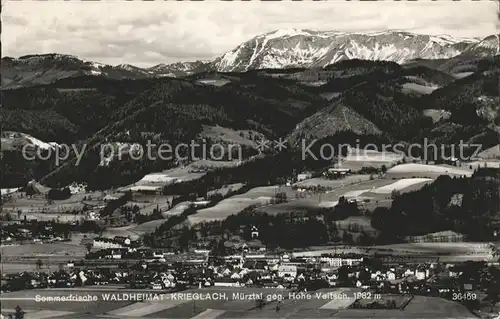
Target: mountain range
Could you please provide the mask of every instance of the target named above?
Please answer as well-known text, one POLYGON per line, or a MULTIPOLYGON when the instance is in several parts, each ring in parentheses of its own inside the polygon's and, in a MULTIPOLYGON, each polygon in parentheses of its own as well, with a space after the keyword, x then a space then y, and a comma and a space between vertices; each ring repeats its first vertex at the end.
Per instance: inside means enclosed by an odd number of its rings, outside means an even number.
POLYGON ((6 57, 2 58, 2 88, 11 88, 41 84, 47 84, 59 79, 85 75, 102 76, 112 79, 136 79, 165 77, 181 77, 201 72, 241 72, 258 69, 311 68, 321 68, 343 60, 355 59, 392 61, 402 65, 420 59, 437 61, 453 58, 481 58, 499 54, 500 50, 499 35, 492 35, 483 39, 461 39, 448 36, 436 36, 416 34, 400 31, 390 31, 374 33, 350 33, 330 31, 325 32, 295 29, 282 29, 257 36, 239 45, 235 48, 209 61, 181 62, 170 64, 161 64, 148 68, 142 68, 127 64, 113 66, 91 61, 85 61, 71 55, 57 54, 28 55, 17 58, 6 57))
MULTIPOLYGON (((77 182, 86 183, 90 189, 106 189, 134 183, 148 173, 161 171, 179 165, 174 161, 137 161, 127 158, 100 166, 99 149, 103 143, 129 144, 150 142, 174 144, 205 140, 209 143, 237 143, 242 145, 246 158, 261 154, 256 146, 258 139, 285 139, 290 147, 289 152, 296 152, 299 139, 350 142, 359 139, 373 143, 417 143, 426 138, 432 143, 443 144, 478 143, 487 148, 498 144, 500 129, 500 103, 499 88, 500 62, 498 35, 482 39, 456 39, 399 32, 384 32, 373 34, 349 34, 300 30, 280 30, 253 38, 212 61, 177 63, 144 69, 125 64, 113 66, 87 61, 63 54, 34 55, 2 59, 3 106, 0 110, 2 130, 2 187, 20 187, 34 178, 53 188, 77 182), (84 157, 77 167, 73 156, 56 167, 52 161, 24 161, 19 151, 27 142, 47 151, 62 143, 87 146, 84 157)), ((273 156, 273 149, 262 155, 273 156)))

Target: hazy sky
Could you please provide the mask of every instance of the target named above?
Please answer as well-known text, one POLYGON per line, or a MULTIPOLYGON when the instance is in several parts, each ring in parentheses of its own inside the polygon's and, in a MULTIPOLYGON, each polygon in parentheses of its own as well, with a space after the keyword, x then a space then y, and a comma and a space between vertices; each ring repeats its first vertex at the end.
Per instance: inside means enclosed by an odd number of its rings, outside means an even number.
POLYGON ((81 58, 111 64, 128 63, 143 66, 180 61, 187 61, 212 58, 231 49, 256 35, 281 28, 304 28, 320 30, 359 31, 378 31, 390 29, 399 29, 417 33, 444 34, 461 37, 483 37, 496 32, 496 7, 493 1, 466 1, 454 2, 443 0, 432 2, 393 2, 348 2, 344 1, 306 2, 223 2, 217 1, 193 2, 159 1, 151 2, 99 1, 93 2, 71 1, 18 2, 2 0, 2 46, 4 56, 17 56, 39 53, 63 53, 76 55, 81 58))

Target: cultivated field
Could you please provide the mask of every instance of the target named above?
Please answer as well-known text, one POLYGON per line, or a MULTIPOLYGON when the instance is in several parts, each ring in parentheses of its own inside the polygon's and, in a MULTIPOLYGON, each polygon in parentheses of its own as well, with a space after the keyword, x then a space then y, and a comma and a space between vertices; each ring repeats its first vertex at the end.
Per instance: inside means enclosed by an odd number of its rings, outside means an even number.
POLYGON ((45 198, 40 197, 11 199, 4 204, 4 211, 13 212, 17 213, 19 210, 29 218, 29 214, 33 213, 48 214, 60 214, 66 212, 77 212, 81 211, 84 205, 81 201, 84 201, 77 196, 74 198, 70 198, 69 200, 59 201, 54 201, 53 203, 49 203, 45 198))
POLYGON ((225 85, 226 84, 231 82, 231 81, 224 79, 210 79, 206 78, 208 79, 202 79, 198 80, 198 82, 206 85, 221 86, 225 85))
POLYGON ((299 188, 309 188, 318 186, 323 187, 327 187, 336 188, 344 186, 350 184, 357 183, 370 180, 370 175, 350 175, 343 179, 335 179, 317 178, 313 178, 298 182, 293 185, 299 188))
POLYGON ((464 165, 468 167, 471 166, 472 166, 473 169, 488 167, 493 168, 500 168, 500 160, 479 160, 481 161, 476 161, 464 163, 464 165))
POLYGON ((119 188, 119 190, 127 190, 135 186, 152 186, 161 187, 168 184, 176 182, 184 182, 198 179, 205 175, 207 171, 223 167, 233 167, 241 164, 238 160, 230 161, 198 160, 187 165, 178 167, 160 172, 148 174, 138 181, 136 183, 119 188))
POLYGON ((217 194, 224 196, 229 192, 232 191, 236 191, 242 188, 245 185, 242 183, 237 183, 233 184, 225 185, 224 187, 207 192, 208 197, 209 196, 217 194))
POLYGON ((105 196, 105 192, 82 192, 74 194, 68 199, 49 202, 43 194, 36 195, 32 197, 27 197, 25 193, 18 192, 9 195, 4 201, 3 211, 11 214, 12 218, 17 218, 30 220, 35 219, 46 221, 58 220, 61 222, 74 222, 86 217, 82 212, 85 204, 95 206, 104 205, 103 197, 105 196))
POLYGON ((53 272, 58 270, 60 266, 53 264, 48 264, 50 265, 44 264, 43 263, 42 268, 38 268, 35 261, 35 263, 15 263, 5 262, 1 264, 1 272, 5 274, 13 274, 23 272, 36 272, 34 271, 43 272, 53 272))
POLYGON ((28 312, 24 319, 37 319, 58 317, 59 318, 81 318, 80 315, 86 315, 82 318, 96 318, 96 316, 119 308, 125 307, 132 302, 119 301, 109 302, 102 301, 101 294, 103 291, 97 289, 93 290, 84 290, 80 291, 76 289, 42 289, 40 290, 30 290, 14 292, 2 294, 2 314, 12 313, 14 308, 19 305, 22 310, 28 312), (95 295, 99 297, 99 301, 84 302, 70 301, 51 301, 39 302, 35 301, 35 296, 47 297, 68 296, 71 295, 83 297, 89 294, 93 296, 95 295))
MULTIPOLYGON (((411 300, 411 296, 407 295, 387 294, 383 294, 379 296, 382 298, 375 300, 379 303, 384 304, 388 301, 395 301, 396 303, 396 308, 400 308, 411 300)), ((365 307, 374 301, 374 298, 368 298, 364 299, 361 299, 357 300, 357 304, 363 307, 365 307)))
MULTIPOLYGON (((142 229, 153 230, 155 229, 149 224, 150 222, 139 225, 130 225, 122 227, 108 228, 102 233, 102 237, 110 238, 114 238, 116 236, 129 236, 132 240, 136 240, 143 234, 140 230, 142 229), (136 232, 136 227, 140 227, 138 232, 137 230, 136 232)), ((166 220, 157 220, 152 222, 160 222, 160 221, 164 222, 166 220)))
POLYGON ((256 187, 243 194, 233 196, 223 200, 213 207, 199 210, 197 214, 188 217, 190 223, 197 223, 212 220, 222 220, 233 214, 236 214, 240 212, 245 208, 254 205, 269 205, 276 194, 280 192, 284 192, 287 194, 287 198, 294 198, 297 191, 292 190, 291 187, 277 186, 265 186, 263 187, 256 187))
POLYGON ((407 177, 416 177, 435 178, 441 175, 462 176, 472 176, 473 171, 467 168, 463 167, 461 168, 452 166, 444 165, 429 165, 413 163, 403 164, 392 167, 387 172, 388 177, 402 178, 407 177))

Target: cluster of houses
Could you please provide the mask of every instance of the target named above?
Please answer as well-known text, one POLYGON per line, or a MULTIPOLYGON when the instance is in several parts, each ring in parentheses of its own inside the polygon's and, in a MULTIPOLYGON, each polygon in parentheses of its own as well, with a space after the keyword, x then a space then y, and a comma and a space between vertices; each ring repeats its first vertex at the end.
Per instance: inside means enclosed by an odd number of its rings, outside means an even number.
POLYGON ((80 243, 82 245, 97 250, 114 249, 118 249, 132 247, 136 247, 140 246, 140 240, 134 240, 129 237, 121 236, 115 236, 114 238, 98 237, 92 238, 84 236, 80 243))
POLYGON ((156 274, 151 281, 142 275, 128 284, 133 288, 146 287, 157 289, 167 289, 177 287, 179 281, 182 285, 226 287, 261 286, 282 288, 297 287, 331 287, 346 286, 377 290, 381 292, 400 293, 445 294, 460 290, 458 283, 450 279, 444 287, 442 282, 430 282, 439 273, 441 277, 456 278, 460 277, 460 271, 455 271, 452 264, 436 268, 437 263, 430 262, 410 263, 406 262, 396 263, 386 263, 382 262, 375 266, 370 263, 368 257, 360 254, 326 254, 308 257, 294 257, 293 253, 269 253, 259 240, 255 238, 247 242, 243 241, 236 235, 224 242, 224 247, 233 253, 226 256, 213 257, 208 249, 194 249, 191 253, 182 254, 147 248, 106 248, 87 254, 87 261, 112 260, 119 262, 130 262, 146 272, 156 274), (185 265, 187 270, 179 272, 178 264, 185 265))
POLYGON ((63 241, 68 240, 69 233, 56 232, 51 225, 47 225, 42 229, 34 233, 29 228, 31 227, 24 227, 23 224, 16 223, 9 225, 12 227, 5 227, 0 230, 0 240, 3 245, 9 245, 31 243, 38 243, 59 241, 63 241))

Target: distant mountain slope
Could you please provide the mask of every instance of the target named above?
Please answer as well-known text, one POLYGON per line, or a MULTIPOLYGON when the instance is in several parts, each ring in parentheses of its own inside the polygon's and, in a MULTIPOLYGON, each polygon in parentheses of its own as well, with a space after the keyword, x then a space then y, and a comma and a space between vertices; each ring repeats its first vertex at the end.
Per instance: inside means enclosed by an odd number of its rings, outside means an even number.
POLYGON ((122 64, 117 66, 113 66, 100 63, 82 60, 74 56, 54 53, 55 54, 26 55, 16 59, 9 57, 2 58, 2 88, 14 88, 44 84, 49 84, 61 79, 84 76, 104 77, 110 79, 139 79, 164 76, 170 74, 163 74, 161 70, 149 70, 126 64, 122 64))
POLYGON ((53 110, 42 110, 10 109, 8 108, 2 107, 0 111, 0 124, 2 128, 2 131, 6 130, 24 132, 32 135, 43 140, 72 141, 76 138, 78 129, 76 125, 63 116, 53 110))
POLYGON ((500 87, 499 83, 500 67, 489 71, 475 73, 465 78, 457 80, 449 85, 436 90, 429 96, 425 99, 425 103, 431 108, 437 108, 446 110, 451 112, 452 116, 452 120, 462 124, 474 124, 481 120, 492 122, 497 121, 500 125, 499 89, 500 87))
MULTIPOLYGON (((487 57, 477 60, 478 71, 465 78, 457 79, 442 71, 418 64, 401 65, 388 61, 345 60, 325 67, 251 70, 244 72, 225 72, 205 71, 182 78, 165 77, 130 79, 112 79, 105 76, 76 75, 57 80, 53 83, 15 89, 2 89, 4 106, 0 111, 3 129, 26 133, 40 140, 89 145, 84 158, 77 168, 70 160, 59 167, 47 166, 47 162, 23 164, 18 152, 5 152, 6 164, 15 174, 11 175, 9 185, 15 187, 33 178, 41 178, 52 187, 77 182, 86 182, 93 188, 114 187, 135 182, 145 174, 179 165, 175 160, 161 161, 123 159, 100 167, 100 146, 104 143, 126 144, 152 142, 156 144, 167 143, 173 145, 206 139, 209 144, 222 140, 242 145, 247 157, 255 154, 256 137, 301 139, 302 137, 343 141, 348 137, 354 140, 359 136, 371 142, 376 139, 393 142, 422 142, 424 138, 444 144, 459 143, 460 140, 480 143, 486 146, 498 144, 498 93, 498 58, 487 57), (429 87, 435 90, 430 94, 415 94, 407 90, 408 83, 429 87), (446 111, 451 115, 434 121, 425 112, 429 109, 446 111), (212 85, 209 79, 224 80, 224 85, 212 85), (329 100, 321 97, 329 95, 329 100)), ((120 69, 135 70, 132 66, 125 66, 120 69)))
POLYGON ((138 79, 150 77, 181 77, 195 73, 211 71, 226 72, 239 72, 258 69, 309 68, 322 68, 340 61, 354 59, 391 61, 401 64, 411 62, 418 58, 422 61, 439 61, 456 57, 471 59, 485 57, 498 54, 498 35, 493 35, 482 40, 476 39, 455 39, 448 36, 432 36, 399 31, 390 31, 374 33, 350 33, 331 31, 319 31, 292 29, 278 30, 257 36, 239 45, 235 48, 209 61, 179 62, 168 64, 163 63, 145 69, 126 64, 112 66, 96 62, 84 61, 69 55, 55 54, 28 55, 16 59, 8 57, 2 59, 2 87, 12 88, 51 83, 58 79, 85 75, 100 76, 115 79, 138 79))
MULTIPOLYGON (((421 142, 424 138, 444 144, 458 143, 461 141, 480 141, 486 145, 491 145, 498 137, 495 132, 500 122, 500 112, 498 106, 498 67, 487 58, 479 61, 483 71, 462 79, 457 79, 443 72, 415 64, 407 67, 393 66, 387 62, 364 62, 353 68, 354 60, 348 61, 349 67, 337 69, 340 73, 325 84, 313 89, 322 92, 337 92, 330 105, 320 110, 315 114, 301 122, 290 135, 291 140, 303 137, 323 138, 344 131, 374 135, 381 134, 392 140, 421 142), (434 124, 426 112, 428 109, 445 110, 451 115, 434 124), (408 84, 414 84, 434 90, 431 94, 415 94, 408 88, 408 84), (351 114, 355 111, 354 120, 349 120, 349 116, 344 117, 342 113, 351 114), (360 65, 371 65, 372 67, 360 68, 360 65), (349 125, 352 121, 355 125, 349 125)), ((325 68, 334 70, 344 62, 325 68)))
POLYGON ((380 129, 373 123, 362 116, 357 112, 350 108, 335 101, 329 106, 319 111, 313 115, 300 122, 289 137, 289 141, 293 145, 300 143, 300 139, 310 140, 315 139, 319 140, 329 136, 332 136, 340 132, 351 132, 358 135, 378 135, 382 133, 380 129))

